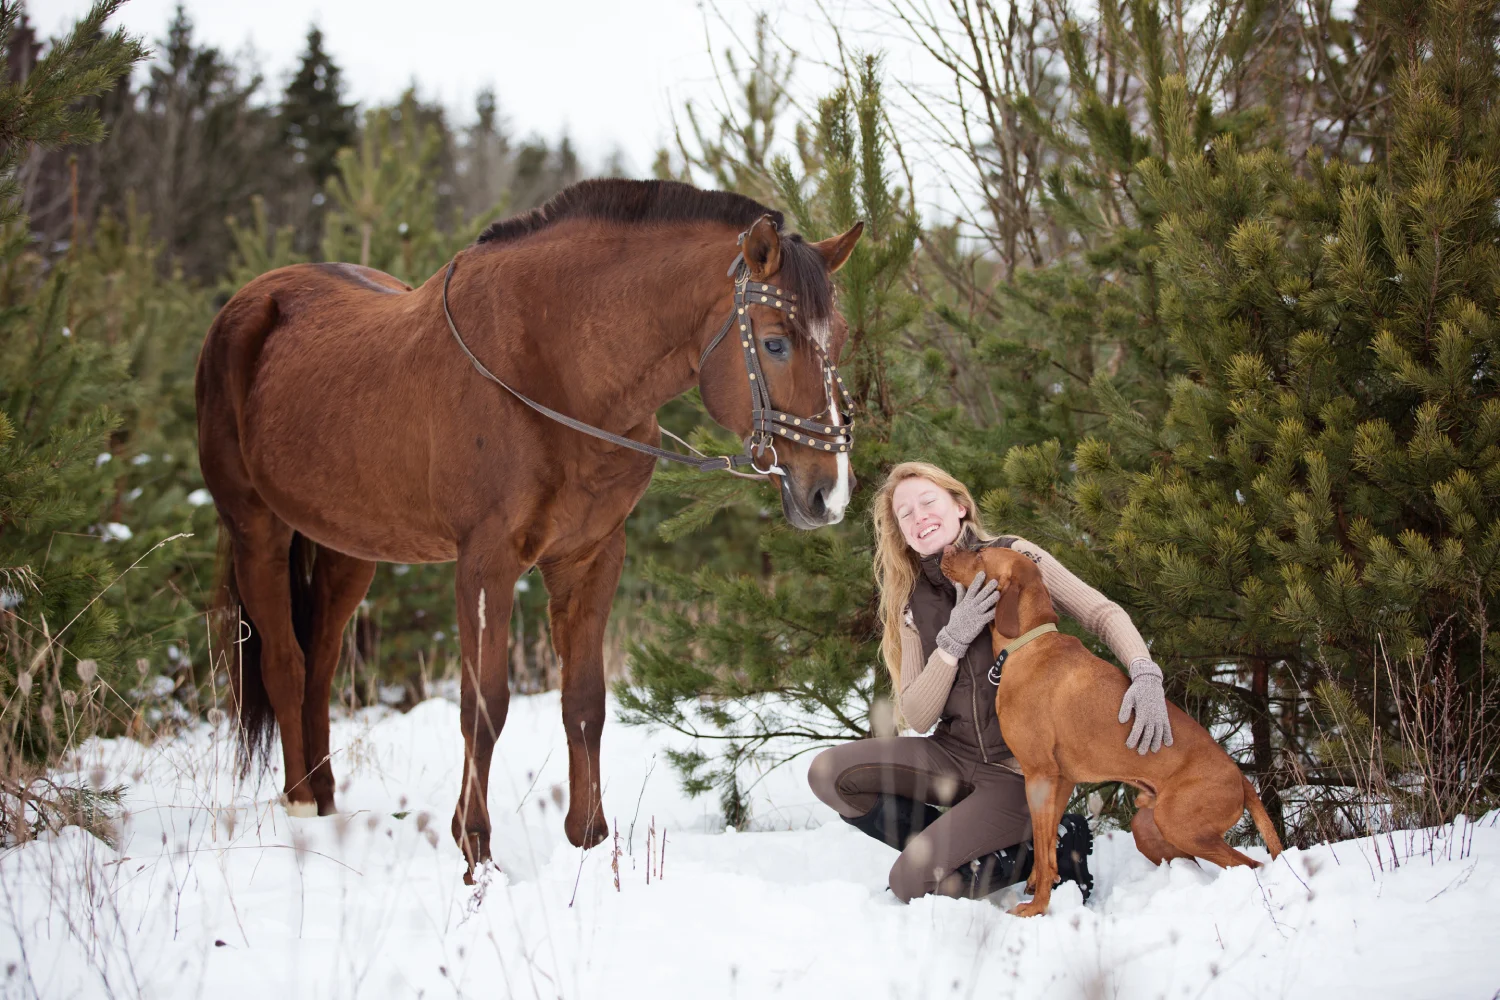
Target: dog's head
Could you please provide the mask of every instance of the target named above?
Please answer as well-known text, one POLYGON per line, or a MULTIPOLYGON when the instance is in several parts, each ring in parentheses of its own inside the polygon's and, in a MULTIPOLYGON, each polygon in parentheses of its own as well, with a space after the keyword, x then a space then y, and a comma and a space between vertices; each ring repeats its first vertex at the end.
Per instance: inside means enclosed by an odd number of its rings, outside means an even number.
MULTIPOLYGON (((1035 585, 1045 595, 1039 568, 1027 556, 1008 548, 994 546, 969 551, 951 545, 946 547, 940 565, 943 575, 961 586, 968 587, 981 571, 989 579, 997 581, 1001 596, 996 608, 994 630, 1008 639, 1020 636, 1023 632, 1020 619, 1022 593, 1035 585)), ((1050 595, 1046 595, 1047 611, 1051 612, 1050 595)))

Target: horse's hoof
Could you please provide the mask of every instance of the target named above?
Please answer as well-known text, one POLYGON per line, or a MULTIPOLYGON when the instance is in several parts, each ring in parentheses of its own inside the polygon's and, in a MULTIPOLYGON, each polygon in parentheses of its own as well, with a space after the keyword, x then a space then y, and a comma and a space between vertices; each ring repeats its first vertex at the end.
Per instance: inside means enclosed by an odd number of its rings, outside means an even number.
POLYGON ((585 849, 592 848, 606 839, 609 834, 609 828, 606 822, 598 818, 586 825, 576 824, 569 818, 565 823, 565 833, 572 845, 585 849))
POLYGON ((474 884, 473 877, 475 868, 490 860, 489 837, 488 831, 462 831, 455 820, 454 839, 466 862, 467 871, 465 875, 465 884, 474 884))
POLYGON ((284 806, 288 816, 302 818, 316 818, 319 814, 319 809, 315 802, 284 801, 284 806))

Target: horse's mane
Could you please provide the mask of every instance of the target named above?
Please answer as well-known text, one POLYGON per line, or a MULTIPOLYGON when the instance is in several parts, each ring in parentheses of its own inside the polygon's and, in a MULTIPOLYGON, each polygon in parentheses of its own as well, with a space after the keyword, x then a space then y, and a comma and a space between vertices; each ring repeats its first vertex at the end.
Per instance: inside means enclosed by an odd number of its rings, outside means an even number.
MULTIPOLYGON (((705 221, 747 228, 763 215, 770 215, 780 230, 784 223, 783 214, 742 195, 719 191, 706 191, 675 181, 604 178, 581 181, 563 189, 540 207, 494 222, 477 237, 476 245, 505 243, 518 240, 565 220, 583 218, 632 225, 666 222, 705 221)), ((782 264, 775 283, 796 295, 811 330, 825 329, 831 310, 832 290, 822 256, 798 234, 782 234, 782 264)))

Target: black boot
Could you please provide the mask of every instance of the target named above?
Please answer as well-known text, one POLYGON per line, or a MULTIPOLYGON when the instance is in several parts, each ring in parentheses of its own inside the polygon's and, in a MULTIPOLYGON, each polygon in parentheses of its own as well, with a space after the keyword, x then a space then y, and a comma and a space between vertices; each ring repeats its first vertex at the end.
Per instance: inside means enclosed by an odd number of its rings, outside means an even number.
MULTIPOLYGON (((978 858, 956 871, 963 882, 968 898, 981 898, 1009 885, 1028 879, 1033 867, 1032 843, 1028 841, 978 858)), ((1093 878, 1088 869, 1087 858, 1092 851, 1093 841, 1086 818, 1079 814, 1066 814, 1060 823, 1056 854, 1058 882, 1072 881, 1079 885, 1085 903, 1089 898, 1093 885, 1093 878)))
POLYGON ((964 898, 981 899, 1002 888, 1026 880, 1031 873, 1034 857, 1031 841, 1025 841, 1017 845, 984 855, 957 869, 955 873, 962 881, 964 898))
POLYGON ((904 850, 910 840, 937 820, 943 814, 936 807, 904 797, 881 793, 869 812, 857 818, 842 817, 844 821, 870 836, 900 851, 904 850))
POLYGON ((1079 886, 1084 902, 1089 898, 1094 882, 1088 868, 1087 859, 1093 849, 1093 838, 1086 818, 1079 814, 1065 814, 1060 823, 1057 850, 1057 869, 1059 881, 1073 881, 1079 886))

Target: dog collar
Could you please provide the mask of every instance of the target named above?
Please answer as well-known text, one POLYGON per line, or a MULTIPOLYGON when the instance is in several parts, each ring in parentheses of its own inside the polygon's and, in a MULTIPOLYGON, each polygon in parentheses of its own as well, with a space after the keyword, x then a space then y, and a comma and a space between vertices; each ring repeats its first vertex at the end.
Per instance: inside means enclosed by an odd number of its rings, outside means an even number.
POLYGON ((1055 623, 1045 623, 1032 629, 1007 643, 1000 651, 988 672, 988 680, 997 687, 1000 682, 1003 665, 1010 655, 1033 640, 1045 634, 1059 631, 1055 623))

